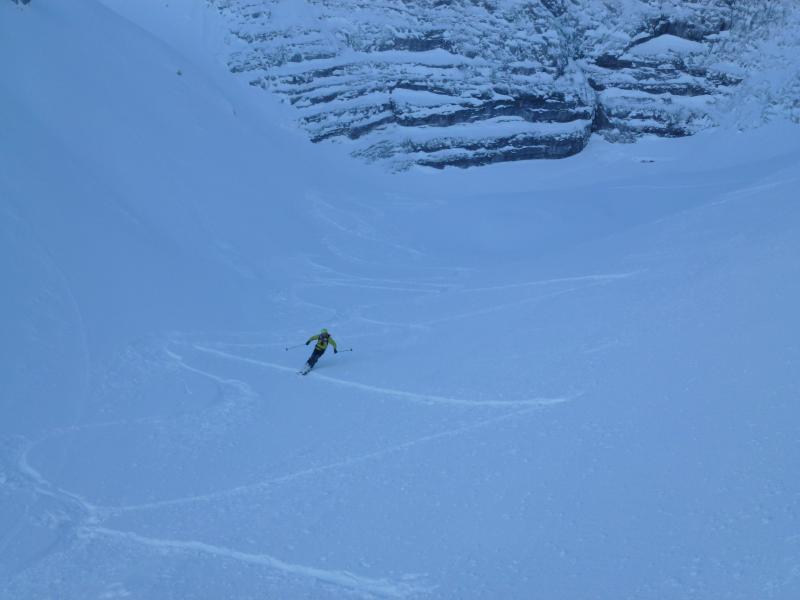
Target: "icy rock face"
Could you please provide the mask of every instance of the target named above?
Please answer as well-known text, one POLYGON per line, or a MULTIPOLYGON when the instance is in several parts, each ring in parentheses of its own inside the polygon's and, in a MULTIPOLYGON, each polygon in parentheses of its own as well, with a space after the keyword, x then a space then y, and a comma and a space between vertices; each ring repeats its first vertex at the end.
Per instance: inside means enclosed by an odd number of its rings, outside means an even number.
POLYGON ((774 2, 738 2, 733 4, 733 26, 721 39, 713 55, 717 62, 713 67, 743 80, 731 93, 723 98, 717 108, 717 119, 724 125, 740 128, 756 127, 771 120, 790 120, 800 124, 800 3, 795 0, 779 0, 774 2))
POLYGON ((212 0, 228 18, 238 46, 229 59, 230 68, 253 84, 281 95, 298 110, 299 119, 314 141, 333 139, 351 144, 353 154, 369 160, 388 160, 395 169, 417 164, 432 166, 468 166, 519 159, 564 157, 581 151, 592 132, 599 131, 612 140, 628 140, 644 132, 668 136, 688 135, 714 123, 711 107, 741 80, 736 74, 713 69, 715 50, 731 27, 734 13, 731 0, 212 0))
POLYGON ((247 46, 231 58, 231 69, 249 74, 251 82, 285 96, 300 112, 300 119, 315 141, 338 137, 354 140, 354 154, 371 159, 391 159, 398 166, 414 163, 434 166, 467 165, 526 158, 563 157, 579 151, 586 143, 595 113, 595 95, 572 55, 551 11, 539 3, 526 1, 422 0, 307 0, 299 11, 296 0, 268 0, 257 3, 228 3, 236 19, 235 33, 247 46))
POLYGON ((645 0, 636 2, 583 0, 565 1, 557 3, 566 27, 574 31, 576 55, 598 96, 598 120, 596 128, 612 139, 629 139, 637 134, 650 133, 665 136, 685 136, 713 124, 712 105, 740 81, 738 77, 711 67, 716 49, 732 25, 733 11, 730 0, 645 0))

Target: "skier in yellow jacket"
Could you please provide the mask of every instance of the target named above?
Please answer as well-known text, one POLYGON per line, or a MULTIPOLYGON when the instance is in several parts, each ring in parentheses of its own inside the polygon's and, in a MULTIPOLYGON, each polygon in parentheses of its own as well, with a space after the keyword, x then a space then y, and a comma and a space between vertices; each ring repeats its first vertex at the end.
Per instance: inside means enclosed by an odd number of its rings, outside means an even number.
POLYGON ((326 350, 329 344, 333 346, 334 353, 338 353, 337 345, 334 339, 330 335, 327 329, 323 328, 319 334, 311 336, 306 342, 305 345, 309 345, 312 341, 317 340, 317 342, 312 353, 307 361, 304 371, 307 372, 313 368, 319 358, 326 350))

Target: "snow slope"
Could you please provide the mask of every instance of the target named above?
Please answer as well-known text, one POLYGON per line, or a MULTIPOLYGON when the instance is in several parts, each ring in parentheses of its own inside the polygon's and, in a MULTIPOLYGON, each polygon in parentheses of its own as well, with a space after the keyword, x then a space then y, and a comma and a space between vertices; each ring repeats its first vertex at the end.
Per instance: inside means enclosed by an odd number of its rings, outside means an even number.
POLYGON ((795 125, 781 124, 744 134, 720 131, 678 141, 646 138, 634 145, 616 146, 594 139, 585 153, 565 160, 388 175, 309 142, 288 127, 284 110, 238 84, 202 49, 219 31, 205 13, 185 11, 175 34, 151 13, 136 25, 95 0, 39 1, 24 7, 0 3, 0 256, 3 384, 0 403, 0 598, 290 598, 794 599, 800 595, 798 360, 800 138, 795 125), (325 355, 309 377, 295 375, 309 349, 291 349, 325 325, 347 353, 325 355))

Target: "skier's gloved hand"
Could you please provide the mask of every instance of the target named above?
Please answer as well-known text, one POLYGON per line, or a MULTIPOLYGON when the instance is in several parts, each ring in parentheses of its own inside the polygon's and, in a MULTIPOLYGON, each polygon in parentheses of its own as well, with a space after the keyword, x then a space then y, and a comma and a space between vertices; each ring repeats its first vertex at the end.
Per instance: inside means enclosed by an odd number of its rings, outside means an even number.
POLYGON ((307 341, 305 344, 306 346, 309 345, 310 341, 307 341))
POLYGON ((338 350, 334 348, 334 354, 339 352, 338 351, 338 350))

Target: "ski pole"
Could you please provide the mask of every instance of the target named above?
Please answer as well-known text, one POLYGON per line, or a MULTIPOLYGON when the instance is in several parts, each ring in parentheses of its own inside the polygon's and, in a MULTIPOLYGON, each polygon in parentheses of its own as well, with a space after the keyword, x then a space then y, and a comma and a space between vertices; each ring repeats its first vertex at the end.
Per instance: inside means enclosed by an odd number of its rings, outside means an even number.
POLYGON ((338 350, 337 353, 347 352, 351 352, 354 350, 351 348, 348 349, 338 350))
POLYGON ((306 344, 301 344, 290 346, 285 347, 285 350, 288 351, 288 350, 298 348, 306 344))

